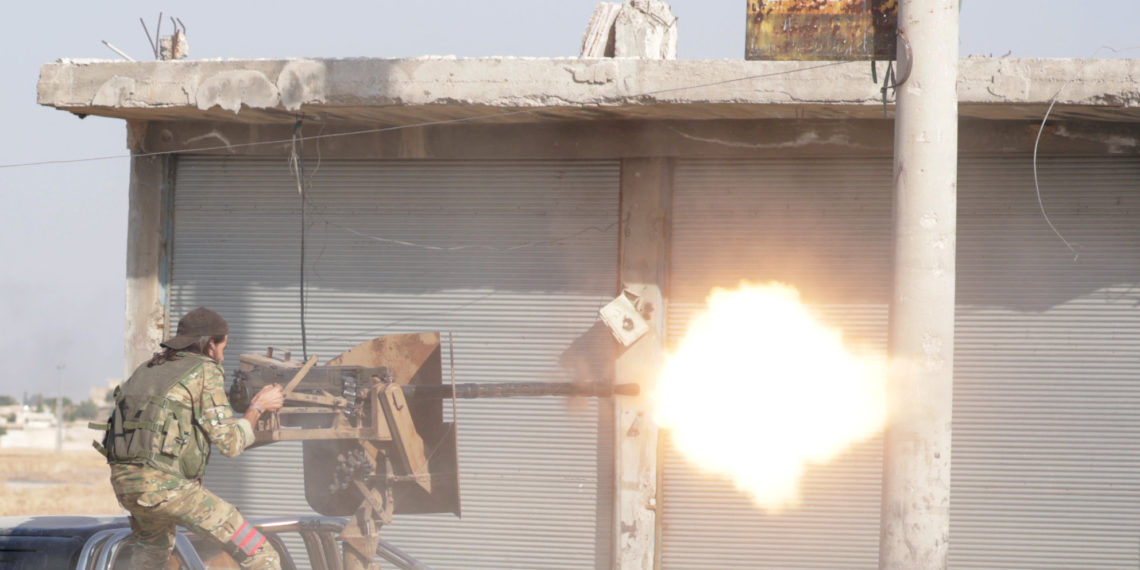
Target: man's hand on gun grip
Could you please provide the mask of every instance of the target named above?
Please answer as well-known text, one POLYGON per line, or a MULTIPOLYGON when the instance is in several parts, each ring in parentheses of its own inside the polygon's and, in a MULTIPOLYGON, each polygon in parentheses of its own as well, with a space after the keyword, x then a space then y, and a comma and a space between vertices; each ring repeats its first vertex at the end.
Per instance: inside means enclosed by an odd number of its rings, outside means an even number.
POLYGON ((283 407, 284 403, 284 395, 282 386, 279 384, 271 384, 261 389, 252 399, 249 406, 246 411, 244 417, 255 425, 262 413, 277 411, 283 407))

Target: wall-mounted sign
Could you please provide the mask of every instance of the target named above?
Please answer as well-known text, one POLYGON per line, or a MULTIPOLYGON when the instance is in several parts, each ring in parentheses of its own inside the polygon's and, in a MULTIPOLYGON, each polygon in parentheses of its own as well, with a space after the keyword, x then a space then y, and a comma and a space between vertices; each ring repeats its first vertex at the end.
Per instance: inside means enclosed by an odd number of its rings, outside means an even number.
POLYGON ((748 0, 748 16, 746 34, 746 60, 895 60, 898 0, 748 0))

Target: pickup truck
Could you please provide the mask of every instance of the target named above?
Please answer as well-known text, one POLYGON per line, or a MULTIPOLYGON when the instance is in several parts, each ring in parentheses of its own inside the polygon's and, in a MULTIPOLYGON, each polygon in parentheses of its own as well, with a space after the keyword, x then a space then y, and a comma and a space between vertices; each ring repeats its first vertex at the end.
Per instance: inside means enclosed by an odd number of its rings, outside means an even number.
MULTIPOLYGON (((54 515, 38 516, 0 517, 0 568, 7 570, 111 570, 124 540, 130 533, 127 516, 84 516, 54 515)), ((307 516, 294 518, 250 518, 282 556, 282 568, 286 570, 343 570, 340 545, 336 538, 347 520, 337 517, 307 516)), ((226 553, 212 543, 180 528, 168 568, 192 570, 221 569, 239 569, 238 564, 226 553)), ((431 570, 386 541, 381 540, 377 562, 385 562, 403 570, 431 570)))

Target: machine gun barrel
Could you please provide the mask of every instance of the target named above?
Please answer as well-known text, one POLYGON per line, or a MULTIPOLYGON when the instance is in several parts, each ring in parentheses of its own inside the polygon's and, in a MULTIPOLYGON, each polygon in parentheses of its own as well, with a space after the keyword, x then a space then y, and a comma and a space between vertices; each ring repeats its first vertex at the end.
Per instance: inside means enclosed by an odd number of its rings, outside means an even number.
POLYGON ((363 342, 318 367, 315 357, 302 364, 291 360, 288 350, 282 359, 271 347, 263 354, 243 354, 229 392, 230 402, 239 413, 245 410, 253 393, 272 384, 284 385, 285 407, 261 416, 254 428, 257 446, 284 441, 302 441, 306 501, 316 511, 327 516, 350 516, 342 534, 344 568, 373 568, 377 554, 401 568, 418 567, 404 564, 401 556, 387 556, 377 533, 381 525, 390 523, 394 514, 461 513, 457 413, 448 422, 442 400, 544 396, 585 397, 638 396, 639 385, 607 382, 505 382, 445 384, 442 368, 442 344, 439 332, 388 335, 363 342))
MULTIPOLYGON (((611 397, 616 395, 627 396, 637 396, 640 392, 640 385, 631 383, 623 384, 581 383, 568 382, 564 383, 536 382, 493 382, 491 383, 462 383, 454 385, 454 398, 461 399, 522 397, 550 396, 611 397)), ((451 385, 423 385, 412 384, 402 386, 404 394, 408 399, 421 398, 453 398, 453 393, 451 385)))

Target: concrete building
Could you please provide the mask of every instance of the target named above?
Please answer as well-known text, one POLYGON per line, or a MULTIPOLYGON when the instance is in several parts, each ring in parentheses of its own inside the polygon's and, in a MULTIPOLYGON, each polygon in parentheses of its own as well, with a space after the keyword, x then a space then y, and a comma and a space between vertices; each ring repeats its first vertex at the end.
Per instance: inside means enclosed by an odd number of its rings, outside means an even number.
MULTIPOLYGON (((651 301, 657 335, 617 359, 618 381, 643 381, 712 287, 746 280, 792 282, 824 316, 866 344, 885 347, 891 280, 892 121, 866 63, 429 58, 399 59, 124 62, 64 61, 43 66, 38 101, 65 111, 126 119, 131 153, 127 366, 149 354, 181 313, 203 304, 231 320, 233 354, 278 346, 302 348, 300 293, 304 283, 307 351, 325 358, 378 334, 427 330, 452 331, 456 376, 463 381, 554 379, 562 350, 591 327, 598 308, 626 286, 651 301)), ((1138 60, 961 60, 958 249, 950 564, 952 568, 1116 568, 1140 565, 1140 381, 1140 296, 1140 100, 1138 60)), ((464 517, 401 517, 384 535, 437 568, 877 568, 882 441, 873 441, 808 474, 803 507, 777 516, 757 510, 728 484, 701 475, 680 459, 632 401, 570 409, 562 401, 477 401, 459 408, 464 517)), ((282 443, 215 466, 208 484, 254 515, 305 511, 298 447, 282 443)))

